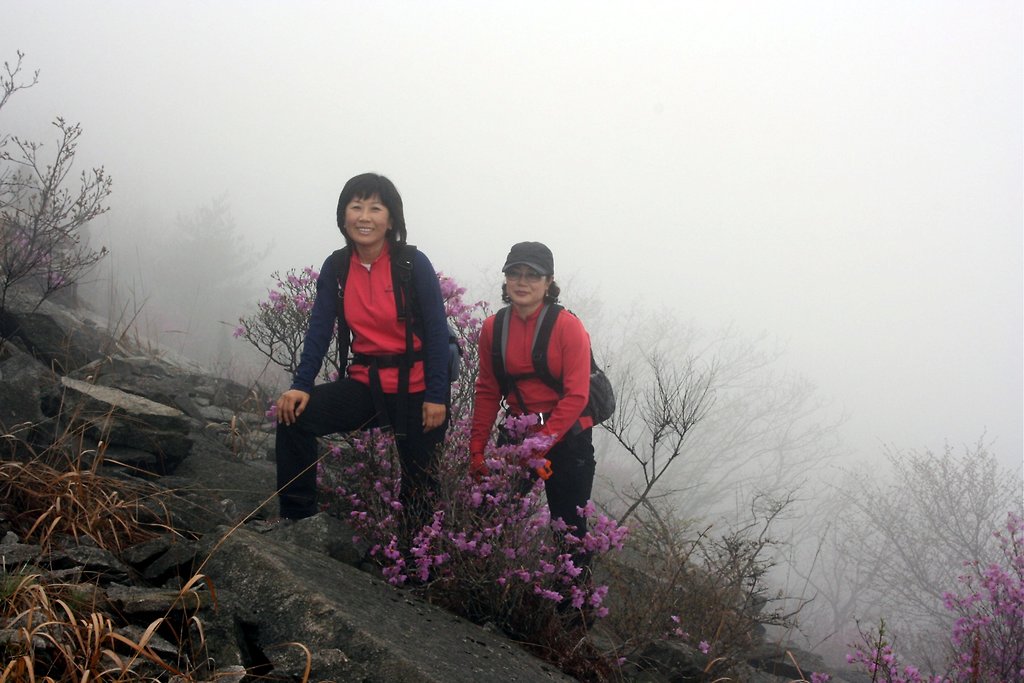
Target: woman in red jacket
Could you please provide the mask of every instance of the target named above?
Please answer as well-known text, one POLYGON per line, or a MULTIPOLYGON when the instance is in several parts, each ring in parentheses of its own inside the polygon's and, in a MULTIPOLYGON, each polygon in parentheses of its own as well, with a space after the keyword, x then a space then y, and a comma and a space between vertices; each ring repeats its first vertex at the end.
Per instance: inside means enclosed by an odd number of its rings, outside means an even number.
POLYGON ((328 256, 321 270, 300 361, 291 386, 277 400, 276 455, 280 518, 302 519, 318 512, 316 481, 317 436, 374 427, 390 426, 395 434, 401 467, 400 498, 406 509, 408 528, 413 529, 433 512, 429 499, 435 484, 430 470, 447 429, 448 371, 448 332, 443 299, 435 270, 423 252, 415 251, 412 261, 411 284, 415 295, 412 319, 398 317, 393 265, 399 267, 395 257, 405 250, 407 233, 402 199, 393 183, 384 176, 369 172, 351 178, 343 187, 337 206, 337 224, 348 249, 328 256), (352 362, 336 381, 314 385, 334 335, 336 320, 352 332, 352 362), (339 311, 339 275, 348 265, 342 307, 339 311), (408 372, 404 387, 399 367, 405 361, 408 372), (347 253, 348 264, 340 260, 347 253))
POLYGON ((586 505, 590 497, 596 466, 592 441, 593 420, 582 412, 588 403, 591 359, 589 337, 579 318, 556 306, 560 290, 553 278, 553 255, 548 247, 538 242, 521 242, 512 247, 503 269, 505 281, 502 287, 502 300, 509 305, 507 310, 485 320, 479 340, 479 366, 470 443, 471 471, 476 476, 488 474, 484 452, 503 401, 510 415, 537 414, 540 422, 536 434, 551 437, 554 442, 546 452, 534 454, 534 458, 545 458, 550 464, 538 471, 545 480, 545 490, 552 519, 562 519, 572 534, 581 539, 587 528, 586 520, 576 509, 586 505), (546 357, 549 381, 538 375, 531 354, 538 327, 549 314, 555 315, 546 357), (496 320, 500 315, 502 334, 507 330, 507 342, 494 346, 496 320), (492 350, 504 347, 503 361, 504 373, 496 367, 492 350))

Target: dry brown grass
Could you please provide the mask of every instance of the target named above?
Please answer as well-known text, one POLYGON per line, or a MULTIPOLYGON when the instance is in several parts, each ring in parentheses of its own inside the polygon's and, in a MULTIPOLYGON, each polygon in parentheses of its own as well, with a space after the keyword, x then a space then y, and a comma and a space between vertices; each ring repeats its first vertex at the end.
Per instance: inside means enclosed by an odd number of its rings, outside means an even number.
POLYGON ((109 615, 97 610, 98 606, 83 600, 82 586, 50 582, 40 573, 4 574, 0 588, 0 620, 5 624, 0 649, 6 662, 0 678, 3 683, 18 681, 131 681, 152 680, 155 673, 163 672, 181 677, 183 673, 155 652, 149 644, 165 621, 162 617, 153 621, 139 638, 132 640, 119 632, 119 625, 109 615))
POLYGON ((89 458, 89 466, 81 453, 73 459, 65 456, 55 457, 56 452, 52 450, 27 461, 0 461, 0 496, 6 517, 22 538, 48 549, 55 538, 69 538, 77 542, 87 538, 98 547, 114 552, 154 536, 158 527, 168 528, 167 514, 160 515, 161 505, 155 492, 137 484, 133 484, 99 474, 98 468, 103 459, 102 451, 89 458))
MULTIPOLYGON (((181 603, 194 606, 184 620, 160 618, 150 623, 139 637, 127 638, 117 617, 105 603, 99 583, 66 583, 38 566, 0 567, 0 683, 28 681, 76 682, 99 681, 129 682, 165 679, 192 680, 191 674, 158 654, 151 643, 158 633, 188 644, 188 651, 200 651, 204 648, 202 624, 195 615, 194 591, 200 582, 213 589, 202 575, 195 575, 181 590, 181 603)), ((51 446, 36 455, 28 444, 20 443, 21 452, 31 454, 27 459, 0 461, 0 517, 24 543, 38 545, 43 556, 63 546, 85 543, 119 554, 123 549, 161 533, 173 531, 160 494, 154 488, 103 475, 98 469, 103 460, 102 443, 97 451, 83 451, 81 433, 66 433, 51 446)))

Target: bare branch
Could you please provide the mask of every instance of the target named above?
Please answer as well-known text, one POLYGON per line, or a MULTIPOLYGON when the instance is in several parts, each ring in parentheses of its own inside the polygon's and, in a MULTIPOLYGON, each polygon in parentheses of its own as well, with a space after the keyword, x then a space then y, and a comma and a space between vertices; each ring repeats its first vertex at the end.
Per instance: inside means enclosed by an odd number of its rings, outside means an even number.
POLYGON ((635 384, 628 387, 624 400, 626 415, 619 414, 608 426, 608 430, 641 466, 644 484, 626 510, 618 519, 619 525, 625 522, 651 495, 655 487, 672 465, 682 454, 687 437, 692 429, 703 420, 714 404, 714 393, 712 387, 715 375, 714 364, 703 370, 693 358, 687 359, 681 367, 675 367, 657 353, 647 355, 647 364, 652 374, 652 383, 644 389, 639 389, 635 384), (646 443, 646 448, 642 450, 637 446, 642 438, 646 443))
POLYGON ((10 63, 5 61, 3 67, 3 73, 0 73, 0 109, 2 109, 12 95, 16 92, 30 88, 37 84, 39 73, 38 69, 34 72, 30 81, 19 81, 19 75, 22 69, 24 54, 20 50, 16 52, 17 59, 13 67, 10 63))
MULTIPOLYGON (((10 288, 22 281, 35 285, 39 303, 59 290, 75 283, 107 253, 105 248, 93 250, 84 238, 82 229, 92 220, 108 210, 105 202, 111 191, 111 180, 102 167, 82 172, 76 185, 70 180, 82 127, 59 118, 54 121, 58 136, 53 158, 43 159, 41 143, 5 136, 0 139, 0 148, 11 140, 15 154, 0 149, 0 293, 0 310, 4 309, 10 288)), ((30 81, 18 80, 24 55, 20 51, 15 66, 4 63, 4 73, 0 73, 0 109, 5 105, 12 94, 37 84, 38 71, 30 81)))

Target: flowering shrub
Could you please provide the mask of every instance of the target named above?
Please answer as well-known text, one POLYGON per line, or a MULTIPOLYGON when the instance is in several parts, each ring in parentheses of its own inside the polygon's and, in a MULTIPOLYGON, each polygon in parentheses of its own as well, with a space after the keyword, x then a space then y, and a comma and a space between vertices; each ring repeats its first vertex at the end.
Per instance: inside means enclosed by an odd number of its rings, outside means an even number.
MULTIPOLYGON (((532 477, 533 469, 544 462, 533 457, 549 445, 543 438, 531 435, 537 416, 508 420, 504 427, 514 444, 489 447, 485 457, 490 474, 477 480, 467 473, 473 394, 478 366, 477 343, 487 308, 482 302, 468 303, 463 300, 465 290, 449 277, 438 275, 447 315, 458 331, 463 357, 461 374, 453 380, 450 425, 433 474, 437 485, 430 501, 431 517, 412 521, 400 498, 400 465, 392 436, 377 429, 357 432, 327 446, 317 474, 325 508, 348 519, 389 582, 395 585, 417 585, 428 599, 473 620, 492 623, 541 649, 549 660, 580 657, 580 651, 555 644, 576 626, 606 615, 607 586, 593 584, 584 561, 622 547, 628 531, 603 515, 596 515, 591 504, 584 511, 591 528, 580 538, 568 533, 562 520, 551 521, 542 499, 543 484, 532 477)), ((282 277, 275 273, 275 286, 253 316, 241 319, 236 335, 249 341, 274 362, 293 372, 297 364, 315 290, 316 271, 310 268, 282 277)), ((565 661, 555 661, 570 671, 565 661)))
POLYGON ((958 616, 951 632, 949 671, 946 676, 922 674, 916 666, 900 664, 891 642, 886 637, 884 621, 875 634, 868 634, 847 658, 849 663, 862 667, 876 680, 898 683, 990 683, 1024 679, 1024 523, 1019 515, 1011 512, 1007 517, 1006 532, 995 533, 1002 552, 1003 562, 983 566, 976 560, 964 565, 973 571, 958 577, 964 592, 944 594, 944 606, 958 616))
MULTIPOLYGON (((235 338, 243 338, 273 362, 293 374, 298 366, 303 342, 316 292, 316 281, 319 273, 310 266, 299 272, 290 269, 283 277, 278 271, 273 273, 274 287, 269 290, 267 299, 258 302, 256 313, 239 319, 239 324, 234 333, 235 338)), ((336 377, 338 372, 337 353, 337 343, 334 339, 326 356, 323 372, 324 379, 336 377)))
POLYGON ((478 367, 477 346, 483 321, 487 316, 488 309, 485 303, 481 301, 470 303, 462 300, 466 290, 452 278, 439 273, 438 277, 447 315, 458 334, 458 340, 463 360, 460 375, 452 380, 452 394, 450 424, 458 429, 454 430, 450 429, 448 435, 449 444, 453 444, 453 436, 458 436, 457 444, 462 444, 461 438, 465 438, 468 445, 468 430, 473 402, 473 395, 478 367))
POLYGON ((968 563, 973 572, 960 577, 964 594, 948 593, 944 595, 944 606, 958 616, 951 635, 954 657, 952 667, 957 676, 953 680, 993 681, 1024 680, 1024 522, 1017 514, 1009 513, 1006 524, 1006 533, 998 532, 994 535, 1000 546, 1004 563, 982 566, 976 561, 968 563))
POLYGON ((847 663, 863 668, 871 677, 871 681, 885 681, 889 683, 944 683, 945 679, 940 676, 925 676, 913 665, 901 665, 897 657, 892 642, 888 639, 884 621, 876 632, 870 632, 863 635, 863 643, 854 647, 854 651, 847 655, 847 663))
MULTIPOLYGON (((491 446, 486 455, 490 474, 477 481, 467 474, 468 450, 456 458, 450 444, 439 466, 433 517, 425 525, 406 531, 399 491, 397 458, 391 437, 375 430, 351 437, 348 444, 332 447, 327 465, 321 470, 321 485, 330 506, 346 515, 383 569, 384 576, 394 585, 426 584, 424 591, 431 600, 476 621, 491 621, 521 637, 539 633, 550 619, 574 619, 581 611, 597 619, 608 614, 603 602, 608 586, 593 586, 580 559, 622 548, 627 531, 605 516, 595 515, 592 504, 582 511, 591 519, 591 528, 580 538, 568 533, 560 519, 552 523, 541 499, 542 483, 531 480, 530 473, 539 463, 531 455, 544 446, 539 437, 528 437, 516 445, 491 446)), ((524 435, 534 417, 509 420, 505 427, 512 435, 524 435)))

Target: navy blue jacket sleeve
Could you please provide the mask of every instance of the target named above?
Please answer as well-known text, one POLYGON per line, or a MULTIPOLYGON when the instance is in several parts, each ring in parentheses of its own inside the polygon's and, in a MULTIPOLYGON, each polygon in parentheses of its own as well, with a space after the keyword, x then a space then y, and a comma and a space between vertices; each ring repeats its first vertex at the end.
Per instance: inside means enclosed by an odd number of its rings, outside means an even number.
POLYGON ((448 395, 448 338, 447 317, 437 275, 430 261, 423 252, 417 250, 413 267, 413 277, 419 311, 422 320, 426 389, 424 400, 433 403, 445 403, 448 395))
POLYGON ((320 271, 316 284, 316 293, 308 327, 305 336, 299 364, 292 381, 291 388, 311 392, 333 338, 337 313, 337 279, 333 255, 327 258, 320 271))

